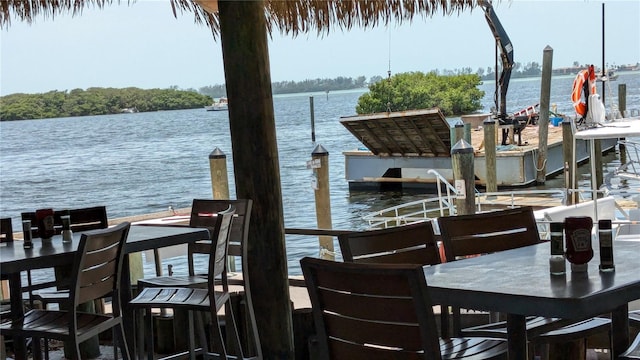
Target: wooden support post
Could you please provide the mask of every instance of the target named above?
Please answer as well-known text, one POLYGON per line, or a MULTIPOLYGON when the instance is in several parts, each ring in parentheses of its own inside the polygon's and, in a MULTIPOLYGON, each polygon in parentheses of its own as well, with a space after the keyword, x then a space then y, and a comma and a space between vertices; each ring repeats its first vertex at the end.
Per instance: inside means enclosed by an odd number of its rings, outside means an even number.
POLYGON ((452 144, 454 144, 461 139, 465 139, 466 142, 470 144, 471 142, 471 124, 467 123, 457 122, 451 130, 450 135, 452 139, 452 144))
POLYGON ((626 84, 619 84, 618 87, 618 108, 620 113, 623 118, 627 117, 626 110, 626 84))
MULTIPOLYGON (((618 84, 618 105, 619 113, 622 118, 626 118, 628 114, 626 108, 626 84, 618 84)), ((627 155, 626 148, 624 144, 619 144, 620 162, 622 164, 626 164, 627 160, 627 155)), ((625 138, 621 138, 620 140, 625 140, 625 138)))
POLYGON ((488 119, 483 122, 484 142, 485 161, 486 169, 486 192, 497 192, 497 176, 496 153, 496 130, 495 121, 491 119, 488 119))
POLYGON ((222 200, 229 199, 229 190, 228 175, 226 161, 226 154, 217 147, 210 153, 209 158, 210 168, 213 198, 214 199, 222 200))
POLYGON ((250 281, 258 332, 265 359, 290 359, 294 357, 294 346, 287 264, 281 184, 269 59, 267 26, 265 16, 265 4, 264 0, 248 1, 218 0, 219 24, 227 94, 229 99, 229 118, 233 151, 233 160, 237 198, 248 198, 253 200, 253 213, 248 237, 247 254, 248 271, 245 275, 245 281, 250 281))
POLYGON ((474 162, 474 156, 473 147, 462 138, 453 146, 451 150, 454 181, 454 185, 458 193, 455 203, 456 204, 457 214, 462 215, 475 213, 475 185, 474 162))
POLYGON ((567 189, 568 193, 566 197, 567 201, 567 205, 573 205, 578 203, 578 193, 570 191, 577 189, 577 181, 576 176, 573 170, 573 140, 574 140, 571 120, 565 118, 562 124, 563 146, 563 157, 565 181, 565 189, 567 189))
POLYGON ((536 170, 536 184, 544 184, 546 180, 547 144, 548 138, 549 114, 552 68, 553 50, 550 46, 546 46, 543 52, 543 61, 541 87, 540 102, 540 115, 538 121, 538 127, 539 131, 538 136, 538 154, 536 170))
POLYGON ((309 96, 310 110, 311 130, 311 138, 312 142, 316 142, 315 131, 315 117, 314 104, 314 100, 313 96, 309 96))
MULTIPOLYGON (((228 174, 226 160, 226 154, 220 149, 217 147, 210 153, 209 158, 213 198, 213 199, 220 200, 225 200, 230 199, 229 192, 228 174)), ((228 256, 228 271, 232 272, 236 272, 235 260, 235 256, 228 256)), ((157 267, 159 262, 156 260, 157 267)))
MULTIPOLYGON (((315 192, 317 227, 321 229, 332 229, 329 180, 329 152, 321 145, 317 145, 312 153, 312 163, 320 162, 318 167, 312 165, 316 181, 315 192)), ((332 260, 335 260, 333 238, 332 236, 319 236, 320 252, 320 258, 332 260)))
POLYGON ((451 143, 454 144, 458 142, 459 140, 463 138, 464 134, 464 124, 461 122, 457 122, 451 130, 450 132, 451 138, 451 143))

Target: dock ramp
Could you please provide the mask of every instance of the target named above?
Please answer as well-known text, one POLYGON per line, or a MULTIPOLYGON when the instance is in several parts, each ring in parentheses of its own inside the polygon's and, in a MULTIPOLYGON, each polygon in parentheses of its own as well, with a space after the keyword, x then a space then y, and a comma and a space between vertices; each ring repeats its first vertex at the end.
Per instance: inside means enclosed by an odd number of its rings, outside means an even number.
POLYGON ((423 157, 450 157, 451 145, 450 126, 443 114, 438 108, 433 109, 413 110, 397 112, 389 112, 355 116, 341 117, 340 122, 375 155, 380 156, 423 157))

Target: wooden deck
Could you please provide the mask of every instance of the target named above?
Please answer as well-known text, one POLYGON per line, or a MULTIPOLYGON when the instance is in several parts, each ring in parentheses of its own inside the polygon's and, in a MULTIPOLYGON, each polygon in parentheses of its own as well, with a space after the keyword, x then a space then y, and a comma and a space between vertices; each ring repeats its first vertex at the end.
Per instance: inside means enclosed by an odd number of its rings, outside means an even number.
POLYGON ((506 195, 490 196, 484 195, 477 198, 478 201, 481 206, 490 208, 495 206, 497 208, 505 208, 511 206, 531 206, 535 210, 562 205, 562 199, 546 196, 532 196, 516 195, 512 196, 506 195))

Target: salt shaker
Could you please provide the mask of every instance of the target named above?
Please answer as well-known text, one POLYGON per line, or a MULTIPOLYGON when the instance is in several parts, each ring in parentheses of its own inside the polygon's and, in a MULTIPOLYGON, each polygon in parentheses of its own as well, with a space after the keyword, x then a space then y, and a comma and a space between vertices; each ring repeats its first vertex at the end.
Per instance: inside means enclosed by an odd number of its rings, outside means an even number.
POLYGON ((67 243, 72 242, 73 238, 73 234, 71 229, 70 228, 70 216, 69 214, 65 214, 60 217, 61 218, 62 226, 62 241, 63 243, 67 243))
POLYGON ((598 225, 598 233, 600 256, 600 261, 599 270, 604 272, 613 271, 615 270, 613 255, 613 238, 612 225, 611 220, 604 219, 606 220, 599 220, 598 225))
POLYGON ((551 222, 550 225, 550 245, 551 245, 549 262, 550 264, 550 275, 564 275, 566 271, 566 264, 564 254, 563 224, 564 223, 558 222, 551 222))
POLYGON ((33 248, 31 224, 31 220, 24 220, 22 221, 23 231, 23 246, 25 249, 29 249, 33 248))

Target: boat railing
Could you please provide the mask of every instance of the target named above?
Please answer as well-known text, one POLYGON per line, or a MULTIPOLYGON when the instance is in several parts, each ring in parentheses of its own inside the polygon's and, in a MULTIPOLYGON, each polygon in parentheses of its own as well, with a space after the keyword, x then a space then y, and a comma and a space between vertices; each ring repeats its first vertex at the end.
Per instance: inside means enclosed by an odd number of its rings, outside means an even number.
POLYGON ((363 216, 363 220, 367 221, 370 228, 384 228, 409 224, 418 222, 429 221, 439 216, 443 216, 456 213, 455 208, 455 199, 457 192, 454 186, 444 177, 434 169, 429 169, 427 173, 433 175, 436 180, 437 196, 421 200, 417 200, 383 209, 363 216))
MULTIPOLYGON (((405 225, 418 222, 430 221, 440 216, 456 215, 455 201, 457 194, 455 187, 445 178, 435 170, 431 169, 427 172, 431 174, 437 179, 437 196, 413 201, 376 211, 363 216, 363 220, 367 222, 369 228, 384 228, 405 225)), ((558 204, 566 204, 566 191, 562 189, 541 189, 511 190, 483 193, 475 190, 477 212, 488 211, 497 207, 502 208, 510 208, 529 204, 522 200, 527 197, 536 197, 546 199, 556 199, 558 204)))

